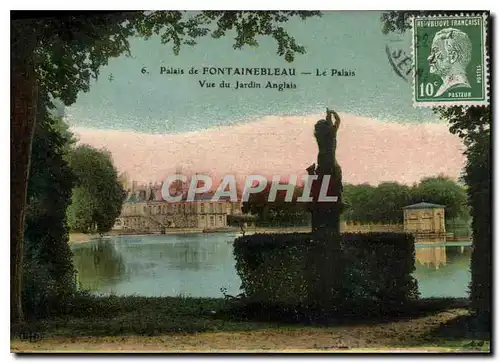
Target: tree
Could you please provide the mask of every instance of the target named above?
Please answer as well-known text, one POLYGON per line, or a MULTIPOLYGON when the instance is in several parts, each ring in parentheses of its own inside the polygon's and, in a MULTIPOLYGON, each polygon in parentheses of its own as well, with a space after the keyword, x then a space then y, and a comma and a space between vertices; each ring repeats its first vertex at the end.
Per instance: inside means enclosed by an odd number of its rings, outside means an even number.
POLYGON ((101 66, 106 65, 109 59, 125 53, 130 54, 128 39, 132 36, 150 37, 154 34, 161 35, 162 44, 171 42, 176 55, 182 44, 195 45, 195 38, 210 35, 218 39, 230 31, 236 31, 234 48, 239 49, 245 46, 258 46, 257 36, 269 36, 277 40, 277 53, 288 61, 293 61, 295 53, 305 53, 304 49, 280 25, 296 15, 303 19, 321 14, 317 12, 287 11, 260 12, 256 11, 204 11, 188 18, 182 11, 166 11, 161 12, 129 12, 73 15, 65 13, 55 18, 17 19, 11 23, 11 220, 11 320, 22 322, 24 317, 21 303, 24 223, 32 141, 37 118, 38 96, 39 89, 68 106, 75 102, 78 93, 88 91, 91 77, 97 77, 101 66))
POLYGON ((374 220, 373 213, 374 206, 372 203, 375 193, 376 188, 366 183, 358 185, 346 184, 344 187, 344 195, 347 206, 346 211, 344 214, 344 218, 348 221, 354 222, 369 223, 374 220))
POLYGON ((403 207, 411 204, 411 196, 410 189, 408 186, 395 182, 385 182, 380 184, 375 188, 373 197, 370 204, 373 206, 372 221, 376 223, 403 223, 403 207))
MULTIPOLYGON (((473 309, 485 327, 489 328, 491 316, 491 214, 491 168, 490 149, 491 139, 490 128, 492 115, 490 106, 483 107, 477 106, 464 107, 459 106, 444 108, 435 108, 434 111, 443 119, 448 120, 450 127, 450 132, 457 135, 463 140, 466 147, 467 162, 464 178, 467 184, 467 192, 469 205, 471 209, 472 221, 473 252, 471 260, 471 270, 472 274, 471 287, 471 297, 473 309)), ((404 32, 411 27, 408 20, 412 15, 421 14, 429 15, 443 12, 399 11, 393 11, 382 14, 383 33, 396 32, 404 32)), ((487 31, 486 43, 491 50, 491 37, 487 31)))
POLYGON ((86 145, 82 145, 72 150, 69 156, 69 163, 77 179, 77 184, 73 191, 72 202, 67 211, 68 216, 68 220, 71 230, 86 233, 105 233, 111 229, 120 214, 123 202, 125 198, 125 192, 118 178, 118 174, 112 162, 111 154, 104 150, 98 150, 86 145))
POLYGON ((303 187, 295 186, 291 202, 285 201, 286 192, 282 190, 278 191, 274 201, 268 201, 268 199, 272 183, 268 183, 263 191, 254 194, 250 194, 248 202, 243 202, 242 211, 245 213, 251 213, 258 216, 257 223, 262 226, 288 226, 307 225, 310 221, 310 214, 306 207, 305 203, 297 202, 297 198, 303 195, 303 187))
POLYGON ((463 217, 467 215, 467 194, 466 189, 461 186, 452 179, 444 176, 436 176, 422 179, 419 184, 412 189, 412 195, 413 203, 426 202, 444 205, 446 211, 445 215, 447 219, 453 219, 459 217, 463 217))
MULTIPOLYGON (((72 135, 66 130, 60 118, 52 117, 45 111, 45 107, 38 107, 39 121, 36 126, 30 166, 30 175, 27 192, 28 203, 26 213, 26 222, 24 252, 26 257, 23 266, 23 275, 26 282, 23 289, 24 303, 24 309, 32 318, 46 315, 49 310, 58 310, 64 301, 74 293, 74 271, 72 263, 72 255, 68 242, 68 228, 66 220, 66 209, 71 200, 71 192, 75 179, 65 157, 73 141, 72 135)), ((39 102, 43 105, 46 99, 41 96, 39 102)))

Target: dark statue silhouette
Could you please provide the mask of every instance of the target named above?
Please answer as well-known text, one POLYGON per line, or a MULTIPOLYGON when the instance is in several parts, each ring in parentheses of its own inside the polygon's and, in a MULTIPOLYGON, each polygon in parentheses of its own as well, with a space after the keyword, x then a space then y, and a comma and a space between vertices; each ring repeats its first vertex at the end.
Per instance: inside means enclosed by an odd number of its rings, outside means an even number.
POLYGON ((341 293, 342 275, 341 245, 340 232, 340 216, 344 208, 342 193, 343 189, 342 182, 342 170, 336 159, 337 135, 340 124, 340 116, 333 110, 327 109, 326 118, 318 121, 315 125, 314 133, 318 146, 317 167, 314 163, 306 169, 309 175, 318 175, 318 179, 314 181, 311 188, 313 200, 309 206, 312 217, 312 241, 308 264, 310 268, 309 303, 313 305, 318 301, 325 301, 324 296, 330 296, 332 302, 338 301, 341 293), (318 201, 319 193, 323 179, 326 175, 330 175, 327 196, 338 196, 337 201, 333 202, 318 201), (318 279, 319 276, 331 276, 331 279, 318 279), (333 115, 335 122, 331 120, 333 115))
POLYGON ((313 182, 312 189, 313 202, 310 207, 312 215, 312 228, 314 232, 324 224, 328 220, 328 225, 332 227, 336 224, 329 218, 321 218, 327 213, 330 217, 332 212, 339 215, 333 219, 335 222, 338 218, 338 226, 337 231, 340 235, 340 215, 344 207, 342 195, 343 190, 342 179, 342 170, 336 159, 337 134, 340 124, 340 116, 333 110, 327 109, 326 119, 321 119, 316 123, 314 133, 318 145, 317 168, 315 163, 306 169, 309 175, 318 175, 318 179, 313 182), (319 192, 325 175, 329 175, 330 179, 327 196, 338 196, 337 202, 324 202, 318 201, 319 192), (336 120, 333 124, 332 114, 336 120))

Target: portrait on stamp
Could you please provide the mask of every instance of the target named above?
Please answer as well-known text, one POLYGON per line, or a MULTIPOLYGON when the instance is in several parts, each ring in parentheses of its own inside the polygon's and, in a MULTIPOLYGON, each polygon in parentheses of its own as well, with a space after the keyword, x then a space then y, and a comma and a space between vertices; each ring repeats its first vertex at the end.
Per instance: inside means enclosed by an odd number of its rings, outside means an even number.
POLYGON ((484 105, 488 103, 487 86, 488 75, 487 73, 485 37, 486 29, 485 22, 482 16, 473 16, 462 15, 450 17, 414 17, 413 22, 413 42, 414 72, 413 76, 414 106, 465 105, 484 105))
POLYGON ((446 28, 436 33, 432 42, 430 56, 428 57, 430 73, 440 76, 442 80, 442 85, 436 92, 435 97, 439 97, 446 91, 456 88, 471 88, 467 77, 466 70, 470 62, 472 47, 471 41, 466 33, 454 28, 446 28))

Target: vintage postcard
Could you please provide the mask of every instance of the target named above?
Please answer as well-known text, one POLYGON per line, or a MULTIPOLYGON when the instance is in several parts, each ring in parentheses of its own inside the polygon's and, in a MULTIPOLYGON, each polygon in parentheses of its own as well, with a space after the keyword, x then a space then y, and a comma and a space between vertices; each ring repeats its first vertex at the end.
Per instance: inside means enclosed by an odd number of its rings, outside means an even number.
POLYGON ((387 352, 490 353, 492 268, 491 193, 491 23, 489 11, 202 11, 11 12, 11 352, 18 353, 158 352, 162 353, 249 352, 383 353, 387 352))

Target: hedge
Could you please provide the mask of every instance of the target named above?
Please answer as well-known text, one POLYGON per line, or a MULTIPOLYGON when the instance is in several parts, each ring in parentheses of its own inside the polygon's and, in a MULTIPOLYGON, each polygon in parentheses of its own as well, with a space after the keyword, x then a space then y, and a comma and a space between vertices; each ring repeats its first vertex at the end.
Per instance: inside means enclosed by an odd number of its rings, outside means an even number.
MULTIPOLYGON (((272 306, 290 307, 310 305, 308 298, 308 281, 315 281, 309 278, 311 271, 317 271, 325 276, 316 276, 316 281, 321 281, 323 290, 333 278, 327 274, 335 269, 317 268, 327 260, 329 246, 314 242, 310 233, 289 233, 285 234, 256 234, 238 237, 234 242, 234 252, 236 260, 236 268, 242 282, 241 288, 247 301, 272 306), (312 250, 317 266, 308 266, 307 262, 312 250)), ((371 309, 375 306, 384 307, 400 306, 411 300, 418 298, 418 286, 416 281, 411 275, 415 267, 415 252, 413 235, 404 233, 344 233, 341 237, 343 269, 341 299, 333 305, 348 306, 352 309, 371 309)), ((332 305, 327 292, 315 296, 324 296, 324 301, 315 301, 320 305, 332 305)))

